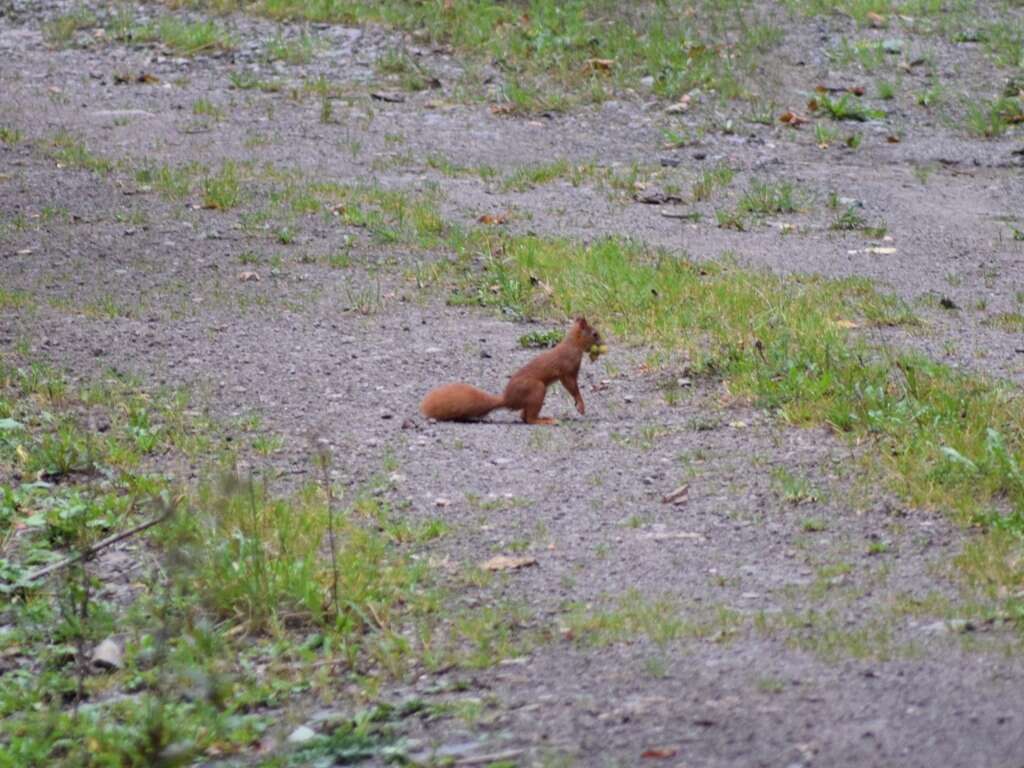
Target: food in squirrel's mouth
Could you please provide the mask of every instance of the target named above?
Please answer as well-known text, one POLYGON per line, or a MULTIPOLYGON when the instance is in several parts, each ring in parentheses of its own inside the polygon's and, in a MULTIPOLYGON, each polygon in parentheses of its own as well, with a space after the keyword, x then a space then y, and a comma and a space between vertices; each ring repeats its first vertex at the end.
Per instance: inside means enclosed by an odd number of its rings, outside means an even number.
POLYGON ((596 361, 601 355, 607 353, 608 349, 608 346, 604 344, 594 344, 588 349, 589 356, 592 361, 596 361))

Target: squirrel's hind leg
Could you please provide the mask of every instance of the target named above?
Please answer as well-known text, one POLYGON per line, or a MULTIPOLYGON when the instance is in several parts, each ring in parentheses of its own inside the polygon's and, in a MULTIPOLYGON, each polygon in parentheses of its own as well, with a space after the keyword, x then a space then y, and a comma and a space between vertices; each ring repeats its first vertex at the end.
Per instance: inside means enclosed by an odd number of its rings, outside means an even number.
POLYGON ((539 416, 545 398, 546 388, 538 381, 538 386, 531 392, 522 412, 522 418, 525 423, 533 425, 555 425, 558 423, 556 419, 550 418, 544 418, 539 416))

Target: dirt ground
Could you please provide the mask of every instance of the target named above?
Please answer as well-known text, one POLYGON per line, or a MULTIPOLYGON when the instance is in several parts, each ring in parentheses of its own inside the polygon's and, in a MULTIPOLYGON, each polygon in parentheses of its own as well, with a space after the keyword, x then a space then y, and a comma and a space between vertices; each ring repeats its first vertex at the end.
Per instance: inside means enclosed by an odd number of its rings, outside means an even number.
MULTIPOLYGON (((452 529, 430 552, 443 569, 525 549, 538 565, 501 576, 486 600, 523 609, 527 626, 551 622, 570 605, 611 608, 632 600, 672 600, 695 629, 684 641, 665 644, 641 635, 601 644, 578 643, 571 633, 490 669, 433 676, 386 690, 387 700, 439 696, 458 680, 486 704, 480 720, 406 720, 412 755, 467 759, 504 755, 521 765, 828 766, 1024 766, 1024 670, 1012 628, 945 625, 941 615, 905 606, 962 599, 952 560, 969 535, 939 514, 912 509, 863 478, 855 449, 825 431, 787 427, 764 412, 728 403, 718 382, 700 379, 683 386, 679 403, 667 404, 660 385, 683 371, 651 372, 643 365, 650 350, 620 345, 581 373, 587 416, 577 417, 569 398, 552 389, 545 412, 563 420, 557 429, 527 429, 505 413, 475 425, 427 424, 416 411, 424 391, 446 380, 465 380, 494 391, 531 354, 516 343, 530 327, 483 309, 449 306, 442 287, 416 288, 406 271, 431 255, 369 242, 359 231, 310 216, 287 245, 243 225, 254 201, 228 212, 202 209, 194 192, 179 202, 164 199, 121 168, 105 175, 56 163, 45 142, 64 128, 100 157, 140 164, 218 166, 226 159, 270 163, 318 180, 375 182, 389 189, 439 193, 445 217, 470 228, 481 214, 512 211, 511 229, 588 240, 607 234, 625 235, 711 261, 729 253, 742 264, 783 272, 865 277, 913 305, 922 325, 882 332, 877 338, 980 373, 1024 382, 1024 337, 992 320, 1019 311, 1024 282, 1024 245, 1012 233, 1024 227, 1024 161, 1020 131, 984 141, 899 103, 889 125, 866 124, 861 147, 819 149, 810 130, 740 121, 733 133, 708 131, 694 146, 665 149, 664 130, 709 118, 715 107, 679 117, 642 92, 563 114, 513 118, 453 98, 459 58, 426 48, 419 52, 443 85, 395 103, 374 100, 376 59, 401 37, 380 29, 317 28, 325 47, 306 64, 265 63, 259 51, 277 25, 247 17, 228 18, 242 42, 234 53, 184 58, 151 46, 48 46, 41 31, 60 3, 0 3, 0 122, 25 138, 0 147, 0 210, 4 224, 24 216, 27 226, 0 228, 0 287, 37 297, 35 308, 0 313, 0 353, 22 349, 85 380, 113 367, 152 385, 187 385, 220 418, 259 413, 267 430, 285 438, 273 464, 294 478, 311 471, 310 439, 330 441, 353 485, 391 466, 387 495, 414 517, 443 517, 452 529), (563 178, 519 192, 470 173, 447 176, 427 161, 438 154, 463 167, 492 166, 500 178, 525 165, 555 161, 660 172, 648 188, 689 182, 705 168, 724 163, 737 170, 734 190, 757 178, 789 179, 812 201, 802 212, 735 231, 716 227, 711 205, 646 205, 585 177, 579 185, 563 178), (247 69, 295 86, 323 74, 355 95, 323 123, 320 99, 233 88, 227 74, 247 69), (888 229, 883 242, 829 229, 831 191, 888 229), (778 491, 779 476, 805 478, 815 492, 798 505, 778 491), (338 270, 313 257, 350 247, 352 266, 338 270), (215 120, 193 114, 199 98, 223 110, 215 120), (662 496, 688 482, 685 504, 662 503, 662 496), (157 82, 119 84, 114 76, 145 72, 157 82), (700 222, 664 214, 704 211, 700 222), (242 282, 237 275, 251 268, 262 279, 242 282), (370 311, 353 309, 370 295, 370 311)), ((800 108, 818 82, 845 84, 857 77, 815 53, 835 31, 823 24, 795 30, 769 86, 779 107, 800 108)), ((941 48, 939 67, 962 67, 963 78, 986 77, 941 48)), ((310 713, 288 712, 288 724, 303 723, 310 713)))

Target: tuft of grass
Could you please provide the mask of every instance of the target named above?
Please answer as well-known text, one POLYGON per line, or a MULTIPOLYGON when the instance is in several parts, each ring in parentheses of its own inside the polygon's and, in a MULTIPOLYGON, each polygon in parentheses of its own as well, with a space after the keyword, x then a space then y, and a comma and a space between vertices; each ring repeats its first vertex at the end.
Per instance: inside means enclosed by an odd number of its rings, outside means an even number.
POLYGON ((1011 124, 1024 122, 1024 105, 1019 98, 1007 97, 1001 97, 989 102, 981 101, 968 105, 965 122, 968 133, 975 136, 986 138, 996 138, 1006 133, 1011 124))
POLYGON ((62 14, 45 23, 43 27, 43 37, 49 44, 61 47, 69 45, 74 42, 75 34, 79 31, 97 26, 96 16, 86 8, 78 8, 68 13, 62 14))
POLYGON ((847 93, 835 99, 826 94, 819 94, 811 103, 812 111, 825 113, 835 121, 848 121, 865 122, 871 120, 880 120, 885 118, 886 114, 883 110, 873 109, 863 104, 855 97, 847 93))
POLYGON ((228 210, 235 207, 241 203, 243 197, 239 172, 236 164, 230 160, 223 163, 218 173, 202 179, 203 207, 218 210, 228 210))
POLYGON ((519 345, 524 348, 550 348, 555 346, 562 341, 564 334, 563 330, 555 329, 545 331, 532 331, 521 336, 518 341, 519 345))
POLYGON ((667 597, 651 600, 633 590, 609 608, 588 610, 582 605, 570 606, 561 620, 565 628, 564 633, 580 645, 598 647, 639 638, 645 638, 663 648, 685 637, 691 637, 697 635, 697 628, 681 618, 681 607, 672 599, 667 597))
POLYGON ((135 177, 138 184, 154 189, 163 197, 173 200, 186 198, 190 192, 194 176, 197 175, 197 171, 193 166, 172 167, 165 164, 157 167, 147 166, 136 171, 135 177))
POLYGON ((740 198, 737 208, 740 212, 758 215, 767 215, 781 213, 795 213, 798 209, 794 185, 789 182, 781 182, 773 183, 754 181, 746 193, 740 198))
POLYGON ((19 130, 9 126, 4 125, 0 125, 0 142, 9 146, 12 146, 20 142, 23 138, 23 134, 19 130))
POLYGON ((193 102, 192 109, 193 114, 197 116, 205 116, 217 121, 223 119, 224 115, 224 110, 216 105, 212 101, 202 98, 193 102))
POLYGON ((558 179, 570 177, 573 169, 571 164, 565 159, 561 159, 552 162, 522 167, 517 169, 502 180, 501 188, 506 191, 522 192, 558 179))
POLYGON ((890 100, 895 99, 897 87, 892 81, 882 80, 877 83, 876 89, 878 98, 884 100, 890 100))
POLYGON ((294 38, 285 38, 279 34, 267 42, 264 49, 264 56, 268 62, 281 61, 294 65, 308 64, 314 57, 320 47, 319 39, 304 33, 294 38))
POLYGON ((35 301, 31 294, 23 291, 0 288, 0 310, 17 309, 27 308, 34 306, 35 301))
POLYGON ((817 501, 820 495, 807 478, 794 475, 783 467, 779 467, 772 475, 774 489, 783 500, 795 505, 817 501))
POLYGON ((735 176, 735 172, 727 166, 721 165, 712 169, 704 170, 693 184, 692 189, 692 195, 695 202, 710 200, 715 190, 727 187, 735 176))
POLYGON ((113 161, 95 154, 87 148, 83 142, 64 129, 60 129, 46 145, 46 153, 62 167, 83 169, 102 175, 108 174, 114 169, 115 165, 113 161))
POLYGON ((129 44, 161 43, 172 51, 181 55, 188 56, 232 50, 236 47, 235 39, 230 32, 212 20, 192 21, 176 16, 165 16, 151 23, 137 24, 129 13, 116 19, 108 31, 112 39, 129 44))
POLYGON ((1002 312, 994 315, 986 319, 985 324, 1013 333, 1024 333, 1024 314, 1017 312, 1002 312))

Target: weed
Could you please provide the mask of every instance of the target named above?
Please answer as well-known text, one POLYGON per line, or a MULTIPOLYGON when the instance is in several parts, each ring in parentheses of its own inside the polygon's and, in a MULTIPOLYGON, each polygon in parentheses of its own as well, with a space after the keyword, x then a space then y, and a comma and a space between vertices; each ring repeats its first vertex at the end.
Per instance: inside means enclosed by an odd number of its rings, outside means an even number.
POLYGON ((895 98, 897 85, 892 82, 883 80, 878 82, 876 88, 878 98, 884 100, 891 100, 895 98))
POLYGON ((1002 97, 989 102, 982 101, 967 105, 966 126, 969 133, 976 136, 987 138, 993 138, 1001 136, 1006 132, 1011 124, 1024 121, 1024 106, 1018 98, 1002 97))
POLYGON ((747 220, 742 211, 716 210, 715 215, 717 224, 719 228, 728 229, 733 229, 737 231, 745 231, 747 228, 747 220))
POLYGON ((556 329, 545 331, 532 331, 520 337, 518 341, 521 347, 526 348, 551 348, 558 344, 562 339, 564 335, 563 331, 556 329))
POLYGON ((779 213, 793 213, 798 210, 793 183, 787 182, 769 183, 754 181, 749 189, 740 199, 738 205, 738 211, 758 215, 767 215, 779 213))
POLYGON ((223 162, 220 170, 217 174, 203 178, 202 182, 203 200, 203 206, 210 209, 221 210, 228 210, 240 204, 242 200, 242 193, 238 168, 233 161, 228 160, 223 162))
POLYGON ((147 166, 136 171, 135 178, 139 184, 155 189, 161 196, 172 200, 185 198, 190 192, 193 178, 197 172, 193 167, 189 166, 175 168, 165 165, 157 167, 147 166))
POLYGON ((837 128, 819 122, 815 124, 814 132, 815 134, 815 141, 819 148, 826 149, 837 139, 839 132, 837 128))
POLYGON ((221 120, 224 116, 224 111, 213 103, 207 99, 197 99, 193 104, 192 110, 194 115, 209 117, 214 120, 221 120))
POLYGON ((831 222, 830 229, 841 231, 849 231, 862 229, 866 227, 868 221, 860 214, 859 214, 854 206, 849 206, 831 222))
POLYGON ((75 35, 79 30, 91 28, 97 26, 97 19, 92 12, 84 8, 78 8, 71 12, 60 15, 43 25, 43 35, 45 40, 53 46, 66 46, 72 43, 75 35))
POLYGON ((792 504, 798 504, 817 501, 820 496, 808 479, 794 475, 784 468, 779 468, 773 474, 773 482, 777 494, 786 501, 792 504))
POLYGON ((264 49, 264 55, 267 61, 281 61, 293 65, 308 64, 314 57, 319 46, 319 40, 303 32, 299 37, 285 39, 279 34, 267 42, 264 49))
POLYGON ((985 324, 1013 333, 1024 333, 1024 314, 1017 312, 1003 312, 994 315, 986 319, 985 324))
POLYGON ((229 32, 211 20, 203 21, 190 21, 174 16, 165 16, 152 23, 136 24, 130 13, 122 16, 115 16, 107 31, 112 39, 129 44, 136 43, 160 42, 173 51, 182 55, 189 56, 218 51, 227 51, 235 48, 235 40, 229 32))
POLYGON ((833 119, 839 121, 847 120, 861 122, 884 119, 886 115, 884 111, 867 107, 854 97, 849 94, 844 94, 835 100, 827 94, 819 94, 816 99, 812 101, 812 111, 819 111, 827 114, 833 119))
POLYGON ((533 188, 570 175, 572 167, 568 161, 563 159, 547 163, 519 168, 504 179, 501 185, 503 190, 522 192, 533 188))
POLYGON ((694 201, 703 201, 710 200, 715 190, 727 187, 735 176, 733 169, 723 165, 714 168, 703 171, 693 185, 692 194, 694 201))
POLYGON ((114 162, 94 154, 86 147, 84 143, 65 130, 61 128, 48 143, 47 154, 56 161, 59 167, 79 168, 103 175, 108 174, 114 169, 114 162))
POLYGON ((13 146, 21 141, 23 137, 21 131, 6 125, 0 125, 0 142, 9 146, 13 146))

